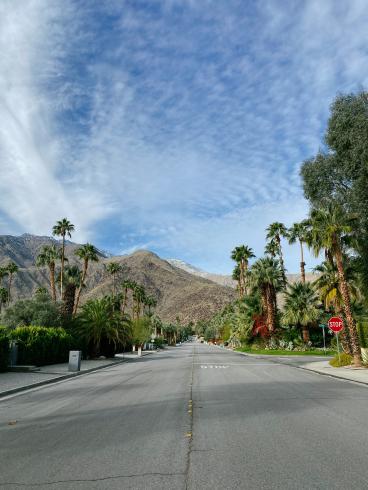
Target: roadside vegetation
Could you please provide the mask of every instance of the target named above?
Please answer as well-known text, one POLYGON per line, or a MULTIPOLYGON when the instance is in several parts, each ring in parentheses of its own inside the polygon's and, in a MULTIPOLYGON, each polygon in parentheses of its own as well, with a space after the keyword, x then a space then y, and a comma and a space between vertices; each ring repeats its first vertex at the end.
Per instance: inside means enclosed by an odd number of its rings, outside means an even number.
MULTIPOLYGON (((237 282, 238 299, 212 318, 211 322, 197 324, 197 333, 206 340, 218 343, 225 343, 247 352, 269 353, 293 355, 323 353, 323 331, 320 325, 325 325, 331 316, 343 317, 345 327, 340 336, 345 362, 352 361, 357 368, 367 361, 368 333, 368 203, 367 199, 368 177, 368 93, 362 92, 355 95, 338 95, 331 107, 331 113, 326 132, 324 149, 302 164, 301 174, 305 195, 310 203, 309 216, 288 228, 281 222, 271 223, 266 231, 265 255, 248 264, 254 257, 253 251, 246 245, 238 245, 230 254, 235 263, 233 277, 237 282), (300 281, 287 285, 283 248, 283 240, 298 246, 300 251, 300 281), (304 252, 307 246, 316 257, 323 257, 321 264, 315 268, 316 278, 312 283, 306 280, 304 252)), ((336 338, 326 329, 326 342, 331 354, 336 350, 336 338)))

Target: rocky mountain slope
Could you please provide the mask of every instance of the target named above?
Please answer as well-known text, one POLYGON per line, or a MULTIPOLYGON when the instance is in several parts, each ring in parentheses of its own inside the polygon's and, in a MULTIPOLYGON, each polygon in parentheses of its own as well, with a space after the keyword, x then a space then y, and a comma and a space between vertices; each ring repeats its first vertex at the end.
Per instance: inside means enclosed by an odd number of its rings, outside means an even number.
MULTIPOLYGON (((114 257, 107 257, 101 253, 99 262, 91 264, 85 290, 83 294, 83 300, 94 297, 99 297, 112 291, 112 279, 106 272, 104 266, 111 261, 117 261, 125 268, 120 280, 128 278, 142 284, 148 293, 158 300, 156 311, 164 321, 175 321, 177 316, 183 322, 202 320, 208 319, 216 312, 235 298, 235 291, 177 267, 148 251, 138 251, 130 255, 114 257)), ((35 260, 42 246, 60 242, 52 238, 29 235, 23 235, 19 237, 0 236, 0 267, 12 259, 21 269, 14 279, 14 298, 29 297, 39 286, 48 286, 48 270, 35 267, 35 260)), ((71 264, 78 263, 78 259, 74 256, 74 252, 78 245, 74 243, 68 242, 66 248, 66 254, 71 264)))

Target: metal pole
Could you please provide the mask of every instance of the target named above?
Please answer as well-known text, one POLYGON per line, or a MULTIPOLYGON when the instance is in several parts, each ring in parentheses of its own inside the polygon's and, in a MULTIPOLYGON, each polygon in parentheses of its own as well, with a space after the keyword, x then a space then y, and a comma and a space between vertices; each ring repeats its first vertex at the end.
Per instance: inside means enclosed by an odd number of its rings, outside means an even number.
POLYGON ((336 332, 337 344, 338 356, 339 364, 341 363, 340 358, 340 354, 339 343, 338 332, 336 332))
POLYGON ((326 348, 325 333, 325 326, 321 327, 323 328, 323 338, 324 348, 324 352, 325 356, 327 354, 326 352, 326 348))

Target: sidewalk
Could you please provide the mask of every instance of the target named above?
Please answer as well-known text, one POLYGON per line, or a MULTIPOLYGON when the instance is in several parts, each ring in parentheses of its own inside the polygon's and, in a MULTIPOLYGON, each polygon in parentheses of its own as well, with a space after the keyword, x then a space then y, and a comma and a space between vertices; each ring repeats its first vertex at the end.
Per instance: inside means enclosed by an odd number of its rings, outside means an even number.
MULTIPOLYGON (((91 360, 85 360, 81 362, 81 370, 78 372, 68 372, 68 363, 56 364, 39 367, 37 371, 21 372, 10 372, 0 373, 0 398, 8 395, 36 387, 56 382, 85 374, 126 362, 130 360, 139 359, 136 353, 126 353, 122 354, 117 354, 115 358, 91 360)), ((155 351, 143 351, 142 356, 147 355, 155 351)))

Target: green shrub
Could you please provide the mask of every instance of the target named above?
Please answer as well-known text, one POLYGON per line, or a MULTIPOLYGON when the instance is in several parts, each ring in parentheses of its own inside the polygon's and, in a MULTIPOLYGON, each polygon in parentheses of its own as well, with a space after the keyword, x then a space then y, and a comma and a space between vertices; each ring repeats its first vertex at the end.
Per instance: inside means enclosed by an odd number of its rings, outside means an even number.
POLYGON ((5 310, 2 317, 2 323, 8 327, 15 328, 20 326, 41 325, 51 327, 59 327, 63 326, 63 319, 60 310, 60 305, 55 303, 47 294, 38 294, 32 299, 19 300, 5 310))
POLYGON ((339 361, 339 356, 337 355, 332 359, 329 362, 330 365, 334 367, 338 367, 347 366, 351 364, 352 360, 353 359, 351 355, 345 353, 341 353, 340 355, 340 359, 339 361))
POLYGON ((77 341, 66 331, 60 327, 48 327, 29 326, 25 327, 18 327, 10 332, 10 338, 18 342, 18 364, 33 365, 42 365, 68 361, 69 350, 74 350, 77 346, 77 341))
POLYGON ((157 347, 158 348, 163 348, 165 342, 163 338, 164 337, 156 337, 154 341, 154 343, 157 347))
POLYGON ((8 366, 9 356, 9 338, 7 330, 5 327, 0 327, 0 372, 6 371, 8 366))
POLYGON ((359 338, 360 340, 360 346, 363 348, 368 348, 368 322, 359 322, 357 325, 359 338))

